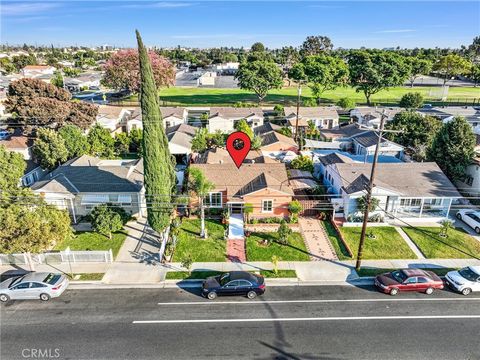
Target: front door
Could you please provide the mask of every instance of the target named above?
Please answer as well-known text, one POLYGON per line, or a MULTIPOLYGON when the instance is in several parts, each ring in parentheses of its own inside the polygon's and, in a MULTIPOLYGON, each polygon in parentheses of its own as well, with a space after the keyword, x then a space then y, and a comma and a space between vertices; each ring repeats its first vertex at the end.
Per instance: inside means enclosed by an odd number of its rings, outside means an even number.
POLYGON ((243 212, 243 204, 241 203, 230 203, 230 214, 242 214, 243 212))

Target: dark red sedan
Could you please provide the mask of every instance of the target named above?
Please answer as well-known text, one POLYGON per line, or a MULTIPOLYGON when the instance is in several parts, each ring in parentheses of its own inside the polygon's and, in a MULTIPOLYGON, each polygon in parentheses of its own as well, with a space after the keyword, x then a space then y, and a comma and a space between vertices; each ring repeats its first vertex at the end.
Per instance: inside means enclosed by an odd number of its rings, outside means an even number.
POLYGON ((411 291, 424 292, 429 295, 433 293, 434 289, 444 289, 444 284, 441 278, 433 272, 419 269, 401 269, 386 273, 376 276, 375 280, 375 284, 378 289, 383 292, 394 296, 400 291, 411 291))

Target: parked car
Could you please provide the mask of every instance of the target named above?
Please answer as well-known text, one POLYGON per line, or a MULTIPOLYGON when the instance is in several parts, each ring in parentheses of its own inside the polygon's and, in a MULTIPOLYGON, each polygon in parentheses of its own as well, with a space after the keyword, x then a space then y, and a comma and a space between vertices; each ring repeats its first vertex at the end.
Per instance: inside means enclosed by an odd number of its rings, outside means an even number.
POLYGON ((463 294, 464 295, 469 295, 473 291, 480 291, 480 266, 470 266, 461 269, 457 271, 452 271, 448 272, 445 278, 445 281, 448 286, 454 290, 463 294))
POLYGON ((5 130, 0 130, 0 140, 6 140, 10 138, 11 137, 11 133, 9 131, 5 130))
POLYGON ((444 284, 441 278, 432 272, 419 269, 401 269, 386 273, 376 276, 375 280, 375 284, 378 289, 386 294, 397 295, 399 291, 411 291, 424 292, 429 295, 433 293, 435 289, 444 289, 444 284))
POLYGON ((480 212, 467 209, 461 209, 463 210, 459 210, 456 214, 457 219, 461 220, 464 222, 473 229, 474 229, 477 234, 480 234, 480 212))
POLYGON ((0 301, 5 302, 10 300, 31 299, 39 299, 46 302, 52 298, 59 296, 67 289, 69 282, 65 275, 45 272, 32 272, 22 276, 11 278, 0 283, 0 301))
POLYGON ((265 286, 264 279, 262 276, 242 271, 233 271, 210 277, 203 282, 202 291, 202 295, 211 300, 215 299, 217 296, 230 295, 241 295, 246 296, 250 299, 254 299, 258 295, 262 295, 265 291, 265 286))

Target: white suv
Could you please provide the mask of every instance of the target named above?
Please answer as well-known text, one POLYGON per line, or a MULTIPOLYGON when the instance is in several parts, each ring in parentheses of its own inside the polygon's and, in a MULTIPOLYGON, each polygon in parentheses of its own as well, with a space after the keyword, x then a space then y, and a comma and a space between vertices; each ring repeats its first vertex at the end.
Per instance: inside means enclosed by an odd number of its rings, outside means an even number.
POLYGON ((469 266, 457 271, 452 271, 448 272, 445 278, 446 284, 456 291, 460 292, 464 295, 469 295, 473 291, 480 291, 480 266, 469 266))

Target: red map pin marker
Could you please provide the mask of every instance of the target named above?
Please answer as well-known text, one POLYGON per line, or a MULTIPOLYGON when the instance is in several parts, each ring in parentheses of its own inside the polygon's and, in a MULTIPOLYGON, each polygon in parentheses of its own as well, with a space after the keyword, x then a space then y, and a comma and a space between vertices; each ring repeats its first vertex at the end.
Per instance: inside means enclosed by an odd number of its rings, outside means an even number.
POLYGON ((240 168, 251 147, 251 141, 249 137, 246 133, 240 131, 236 131, 238 132, 231 133, 228 137, 226 141, 226 148, 237 167, 240 168))

